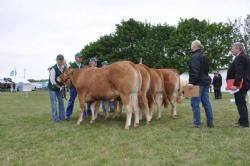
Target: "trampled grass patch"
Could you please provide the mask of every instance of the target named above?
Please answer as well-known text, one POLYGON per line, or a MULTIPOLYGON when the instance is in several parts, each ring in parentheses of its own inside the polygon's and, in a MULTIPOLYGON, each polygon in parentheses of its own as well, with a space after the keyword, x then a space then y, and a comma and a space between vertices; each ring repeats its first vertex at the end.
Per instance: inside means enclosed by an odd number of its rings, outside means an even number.
POLYGON ((125 115, 117 119, 110 119, 106 121, 101 115, 95 124, 89 124, 89 118, 85 118, 81 126, 76 126, 76 120, 79 110, 78 101, 76 104, 72 121, 65 121, 53 124, 50 120, 50 111, 48 93, 44 92, 20 93, 0 93, 0 165, 22 165, 26 166, 43 165, 105 165, 154 165, 193 165, 201 166, 208 165, 228 165, 250 165, 250 129, 237 129, 232 127, 238 116, 235 105, 228 100, 233 96, 225 93, 222 100, 214 100, 211 95, 211 100, 213 107, 215 122, 215 128, 211 129, 207 128, 205 124, 205 118, 203 109, 202 111, 202 118, 203 124, 201 129, 188 128, 192 121, 192 115, 189 100, 185 100, 183 104, 178 105, 178 119, 171 119, 169 116, 169 110, 165 109, 161 120, 157 121, 155 117, 151 125, 147 125, 142 121, 139 128, 132 128, 128 131, 123 129, 125 122, 125 115))

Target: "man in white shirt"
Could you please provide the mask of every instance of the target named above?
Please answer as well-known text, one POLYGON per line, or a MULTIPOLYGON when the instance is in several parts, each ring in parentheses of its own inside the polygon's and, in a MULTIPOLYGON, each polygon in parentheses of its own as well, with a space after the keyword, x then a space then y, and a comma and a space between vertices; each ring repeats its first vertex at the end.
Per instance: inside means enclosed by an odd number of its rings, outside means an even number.
POLYGON ((66 119, 65 118, 65 112, 63 100, 63 96, 62 87, 57 81, 57 77, 59 77, 63 72, 65 68, 64 63, 64 59, 63 55, 59 54, 58 56, 57 54, 56 61, 57 63, 53 66, 50 69, 49 81, 48 85, 50 101, 51 106, 51 110, 52 120, 55 122, 66 119))

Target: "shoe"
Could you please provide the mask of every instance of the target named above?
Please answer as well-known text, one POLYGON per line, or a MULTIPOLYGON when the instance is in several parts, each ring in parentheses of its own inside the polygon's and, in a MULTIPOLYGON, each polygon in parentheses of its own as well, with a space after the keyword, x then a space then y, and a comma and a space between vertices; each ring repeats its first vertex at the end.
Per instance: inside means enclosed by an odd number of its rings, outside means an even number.
POLYGON ((207 125, 208 128, 214 128, 214 125, 212 124, 207 125))
POLYGON ((66 117, 65 120, 68 121, 72 118, 69 117, 66 117))
POLYGON ((237 124, 233 126, 236 128, 249 128, 249 126, 245 126, 240 124, 237 124))
POLYGON ((194 125, 194 124, 189 127, 191 128, 200 128, 200 125, 194 125))

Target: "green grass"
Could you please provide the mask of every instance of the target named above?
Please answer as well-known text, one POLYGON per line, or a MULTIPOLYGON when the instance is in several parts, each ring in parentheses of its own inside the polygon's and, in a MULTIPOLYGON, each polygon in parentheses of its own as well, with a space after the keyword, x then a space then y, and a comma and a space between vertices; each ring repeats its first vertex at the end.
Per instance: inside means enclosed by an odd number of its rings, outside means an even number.
POLYGON ((154 166, 161 165, 176 165, 185 166, 194 165, 201 166, 210 165, 229 166, 250 165, 250 129, 236 129, 232 127, 233 123, 237 120, 238 116, 235 105, 228 100, 233 96, 228 94, 223 96, 223 100, 215 100, 211 97, 213 107, 215 122, 215 129, 208 129, 205 124, 204 110, 202 110, 202 118, 203 124, 201 129, 193 129, 188 127, 192 121, 192 113, 189 105, 189 100, 178 106, 178 118, 174 120, 169 117, 169 110, 164 110, 162 119, 159 121, 153 120, 152 125, 147 125, 142 121, 139 128, 132 128, 128 131, 123 129, 125 122, 125 116, 119 119, 105 121, 103 117, 99 117, 95 124, 89 124, 89 118, 85 119, 81 126, 76 126, 76 119, 80 110, 77 102, 72 121, 65 121, 58 123, 52 123, 50 120, 50 112, 49 101, 47 92, 33 92, 31 93, 16 93, 12 94, 6 93, 0 93, 0 165, 6 166, 11 165, 37 166, 50 165, 63 165, 67 166, 72 165, 85 165, 89 166, 96 165, 110 165, 114 166, 125 165, 131 166, 150 165, 154 166))

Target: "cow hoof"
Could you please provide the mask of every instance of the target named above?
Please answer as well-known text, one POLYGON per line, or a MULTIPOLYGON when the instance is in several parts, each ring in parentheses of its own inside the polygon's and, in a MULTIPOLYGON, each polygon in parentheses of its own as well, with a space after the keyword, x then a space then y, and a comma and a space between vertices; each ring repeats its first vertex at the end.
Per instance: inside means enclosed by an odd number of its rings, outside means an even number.
POLYGON ((78 127, 81 123, 81 121, 78 121, 77 123, 78 127))
POLYGON ((129 126, 125 126, 125 129, 128 130, 129 130, 130 127, 129 126))
POLYGON ((135 126, 133 127, 138 128, 139 126, 139 124, 137 123, 133 125, 135 126))
POLYGON ((157 119, 158 121, 161 120, 161 117, 158 117, 157 119))
POLYGON ((149 125, 151 124, 151 121, 147 121, 146 124, 149 125))
POLYGON ((91 120, 90 123, 91 124, 95 123, 95 120, 91 120))
POLYGON ((177 115, 173 115, 172 118, 175 119, 177 118, 177 115))

